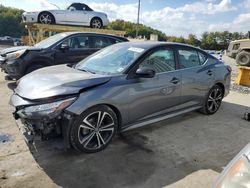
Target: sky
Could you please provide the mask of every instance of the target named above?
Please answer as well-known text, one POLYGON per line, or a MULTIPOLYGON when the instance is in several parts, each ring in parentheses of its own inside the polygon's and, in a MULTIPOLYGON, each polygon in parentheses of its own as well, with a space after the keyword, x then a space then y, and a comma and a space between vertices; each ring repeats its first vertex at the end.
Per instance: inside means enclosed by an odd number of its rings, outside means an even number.
MULTIPOLYGON (((141 0, 140 22, 146 25, 159 30, 170 36, 180 36, 187 37, 190 33, 195 34, 199 37, 204 31, 222 31, 227 30, 232 32, 236 31, 246 33, 250 28, 250 0, 175 0, 141 0)), ((138 0, 87 0, 83 1, 78 1, 88 4, 93 10, 106 12, 110 20, 121 19, 129 21, 136 22, 137 18, 137 14, 138 0)), ((77 2, 77 0, 0 0, 0 4, 21 9, 28 11, 52 9, 56 9, 55 4, 63 9, 72 2, 77 2)))

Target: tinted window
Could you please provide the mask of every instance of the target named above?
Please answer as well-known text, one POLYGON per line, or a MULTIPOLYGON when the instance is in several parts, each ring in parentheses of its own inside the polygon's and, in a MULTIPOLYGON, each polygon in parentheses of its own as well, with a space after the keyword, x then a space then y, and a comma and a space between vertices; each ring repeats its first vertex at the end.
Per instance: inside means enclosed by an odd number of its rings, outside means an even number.
POLYGON ((95 36, 97 37, 93 37, 93 48, 98 48, 100 49, 106 47, 115 43, 115 41, 107 37, 95 36))
POLYGON ((76 49, 89 48, 89 37, 85 36, 75 36, 77 37, 72 37, 68 39, 65 40, 62 44, 68 45, 70 49, 76 49))
POLYGON ((206 62, 207 58, 205 54, 200 52, 198 52, 200 63, 200 64, 204 64, 206 62))
POLYGON ((74 3, 76 4, 72 4, 71 7, 72 7, 76 10, 82 11, 83 10, 88 10, 88 7, 86 5, 78 3, 74 3))
POLYGON ((173 70, 175 70, 175 65, 174 54, 173 50, 167 49, 161 49, 154 52, 150 55, 140 64, 139 68, 146 67, 155 70, 156 73, 172 71, 173 70))
POLYGON ((110 42, 113 44, 118 43, 123 41, 113 38, 109 38, 110 42))
POLYGON ((179 56, 179 60, 180 68, 188 68, 198 66, 200 65, 199 58, 199 57, 196 50, 178 50, 179 56))

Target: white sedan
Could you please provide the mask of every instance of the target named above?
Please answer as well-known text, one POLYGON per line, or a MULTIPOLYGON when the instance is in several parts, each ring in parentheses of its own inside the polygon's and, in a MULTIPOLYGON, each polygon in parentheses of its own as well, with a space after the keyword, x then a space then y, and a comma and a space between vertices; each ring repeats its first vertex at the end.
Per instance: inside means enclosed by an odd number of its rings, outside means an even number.
POLYGON ((24 12, 22 16, 23 22, 30 23, 36 23, 36 22, 44 24, 59 24, 74 25, 89 26, 93 28, 101 28, 108 25, 109 21, 108 22, 107 14, 100 12, 93 11, 90 7, 85 4, 81 3, 73 3, 65 10, 49 10, 37 12, 24 12))

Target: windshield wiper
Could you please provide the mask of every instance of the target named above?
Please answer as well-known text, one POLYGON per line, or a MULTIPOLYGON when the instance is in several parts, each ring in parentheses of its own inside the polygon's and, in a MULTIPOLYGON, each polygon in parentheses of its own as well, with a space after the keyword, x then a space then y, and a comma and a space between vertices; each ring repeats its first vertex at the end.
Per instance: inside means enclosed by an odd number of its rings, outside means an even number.
POLYGON ((93 71, 91 71, 87 69, 77 69, 79 70, 90 73, 95 74, 97 74, 93 71))

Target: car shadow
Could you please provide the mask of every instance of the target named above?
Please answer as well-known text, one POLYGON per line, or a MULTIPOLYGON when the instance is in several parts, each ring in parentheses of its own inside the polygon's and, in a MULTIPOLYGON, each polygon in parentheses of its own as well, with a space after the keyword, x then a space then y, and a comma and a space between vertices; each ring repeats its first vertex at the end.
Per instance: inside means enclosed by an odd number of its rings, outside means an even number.
POLYGON ((16 81, 12 81, 7 83, 7 87, 11 90, 14 90, 17 86, 16 81))
POLYGON ((64 187, 100 187, 104 188, 121 187, 160 187, 171 184, 198 170, 205 169, 211 169, 218 172, 250 141, 250 124, 242 118, 246 107, 227 102, 223 102, 221 109, 215 114, 211 116, 205 116, 197 112, 193 112, 128 132, 116 137, 108 148, 98 153, 90 154, 82 154, 78 153, 73 150, 63 151, 60 140, 55 140, 36 144, 36 150, 30 146, 30 151, 38 164, 51 179, 58 185, 64 187))

